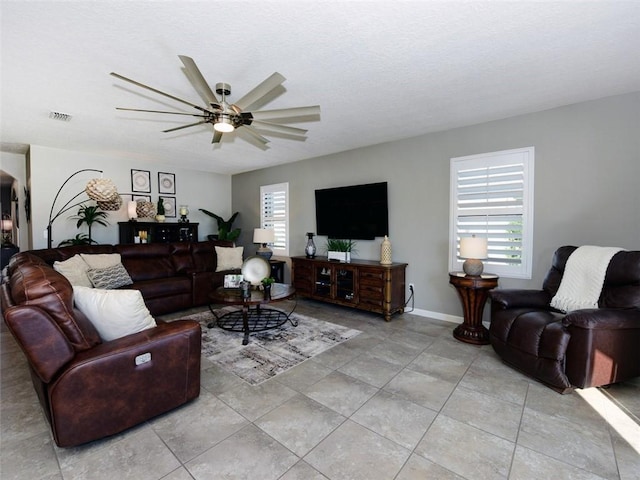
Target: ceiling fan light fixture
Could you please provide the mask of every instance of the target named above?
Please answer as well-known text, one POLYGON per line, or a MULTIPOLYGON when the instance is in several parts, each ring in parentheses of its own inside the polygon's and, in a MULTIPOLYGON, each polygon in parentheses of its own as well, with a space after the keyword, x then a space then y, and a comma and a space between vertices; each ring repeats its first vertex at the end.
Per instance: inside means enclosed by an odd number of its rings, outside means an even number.
POLYGON ((233 132, 235 128, 233 124, 232 119, 227 115, 221 114, 216 121, 213 126, 215 130, 222 133, 226 133, 233 132))

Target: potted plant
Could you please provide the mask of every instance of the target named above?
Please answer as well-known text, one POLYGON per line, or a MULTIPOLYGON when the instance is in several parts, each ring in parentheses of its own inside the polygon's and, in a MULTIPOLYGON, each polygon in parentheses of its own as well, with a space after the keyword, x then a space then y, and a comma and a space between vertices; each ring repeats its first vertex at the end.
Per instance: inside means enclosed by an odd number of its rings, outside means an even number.
POLYGON ((159 222, 164 222, 165 220, 165 213, 164 200, 160 197, 157 203, 157 209, 156 220, 159 222))
POLYGON ((271 294, 271 288, 274 283, 275 283, 275 279, 272 277, 266 277, 261 280, 261 282, 263 287, 265 298, 270 298, 271 294))
POLYGON ((328 260, 337 260, 343 262, 350 262, 351 258, 351 252, 355 253, 355 248, 356 242, 352 240, 336 239, 331 239, 330 237, 327 241, 326 249, 327 247, 327 254, 328 260))
POLYGON ((207 210, 203 209, 198 209, 203 213, 216 219, 218 226, 218 240, 226 240, 235 241, 239 236, 242 230, 238 228, 232 229, 232 225, 236 218, 239 212, 235 212, 228 220, 225 220, 221 217, 207 210))
POLYGON ((86 223, 88 227, 88 244, 97 243, 92 240, 92 228, 93 224, 97 224, 105 226, 109 225, 108 221, 106 220, 107 212, 101 211, 99 206, 95 205, 81 205, 76 216, 70 217, 77 220, 77 228, 80 228, 83 223, 86 223))
POLYGON ((58 244, 58 247, 70 246, 75 245, 86 245, 97 244, 97 242, 91 239, 84 233, 78 233, 75 237, 68 239, 64 240, 58 244))

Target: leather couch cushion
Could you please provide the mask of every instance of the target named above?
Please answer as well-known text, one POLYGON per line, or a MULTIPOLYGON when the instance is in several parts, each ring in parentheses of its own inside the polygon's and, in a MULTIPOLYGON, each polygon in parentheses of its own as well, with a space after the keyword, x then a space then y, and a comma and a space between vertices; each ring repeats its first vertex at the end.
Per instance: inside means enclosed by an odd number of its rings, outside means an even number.
POLYGON ((177 276, 173 277, 170 277, 158 279, 138 281, 126 287, 128 289, 132 288, 141 291, 145 300, 150 300, 163 297, 169 297, 168 292, 170 292, 171 297, 182 294, 191 294, 191 290, 192 280, 186 276, 177 276))
POLYGON ((73 313, 73 293, 72 286, 66 278, 44 263, 35 262, 23 264, 13 272, 9 280, 12 298, 16 304, 21 304, 35 306, 40 308, 49 314, 63 332, 75 351, 82 351, 91 348, 101 342, 95 331, 78 322, 73 313))
POLYGON ((175 276, 176 272, 170 258, 171 248, 170 244, 128 244, 114 246, 121 255, 123 264, 132 279, 134 283, 140 281, 166 278, 175 276))
POLYGON ((190 243, 186 242, 179 243, 171 244, 172 250, 170 256, 173 267, 176 273, 183 274, 194 272, 194 264, 191 252, 190 243))
MULTIPOLYGON (((598 304, 600 308, 640 308, 640 251, 622 251, 613 256, 608 266, 603 288, 598 304)), ((552 260, 552 265, 543 282, 543 289, 553 296, 558 290, 568 258, 577 247, 573 246, 564 246, 557 249, 552 260)))

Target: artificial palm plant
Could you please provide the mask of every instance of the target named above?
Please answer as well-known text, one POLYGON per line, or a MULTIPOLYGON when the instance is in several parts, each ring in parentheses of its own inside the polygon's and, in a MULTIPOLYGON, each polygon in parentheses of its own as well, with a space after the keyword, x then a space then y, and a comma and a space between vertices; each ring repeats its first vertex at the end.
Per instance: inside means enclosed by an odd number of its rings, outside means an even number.
POLYGON ((96 205, 81 205, 76 216, 70 218, 77 219, 77 228, 80 228, 85 222, 88 227, 88 239, 89 243, 95 243, 92 239, 92 226, 95 224, 106 226, 110 225, 106 219, 108 213, 99 209, 101 208, 96 205))

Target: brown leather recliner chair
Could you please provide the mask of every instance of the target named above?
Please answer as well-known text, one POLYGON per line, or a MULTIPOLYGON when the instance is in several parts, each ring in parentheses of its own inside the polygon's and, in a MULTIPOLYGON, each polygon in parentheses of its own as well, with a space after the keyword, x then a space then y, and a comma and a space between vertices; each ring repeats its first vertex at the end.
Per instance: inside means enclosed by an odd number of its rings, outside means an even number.
POLYGON ((551 267, 544 280, 542 290, 507 289, 490 291, 491 309, 490 341, 494 349, 503 361, 561 393, 570 392, 574 387, 581 388, 606 385, 623 381, 640 375, 640 251, 621 251, 614 255, 608 266, 597 309, 585 309, 564 313, 550 307, 551 300, 558 290, 568 258, 577 246, 562 246, 555 252, 551 267))

